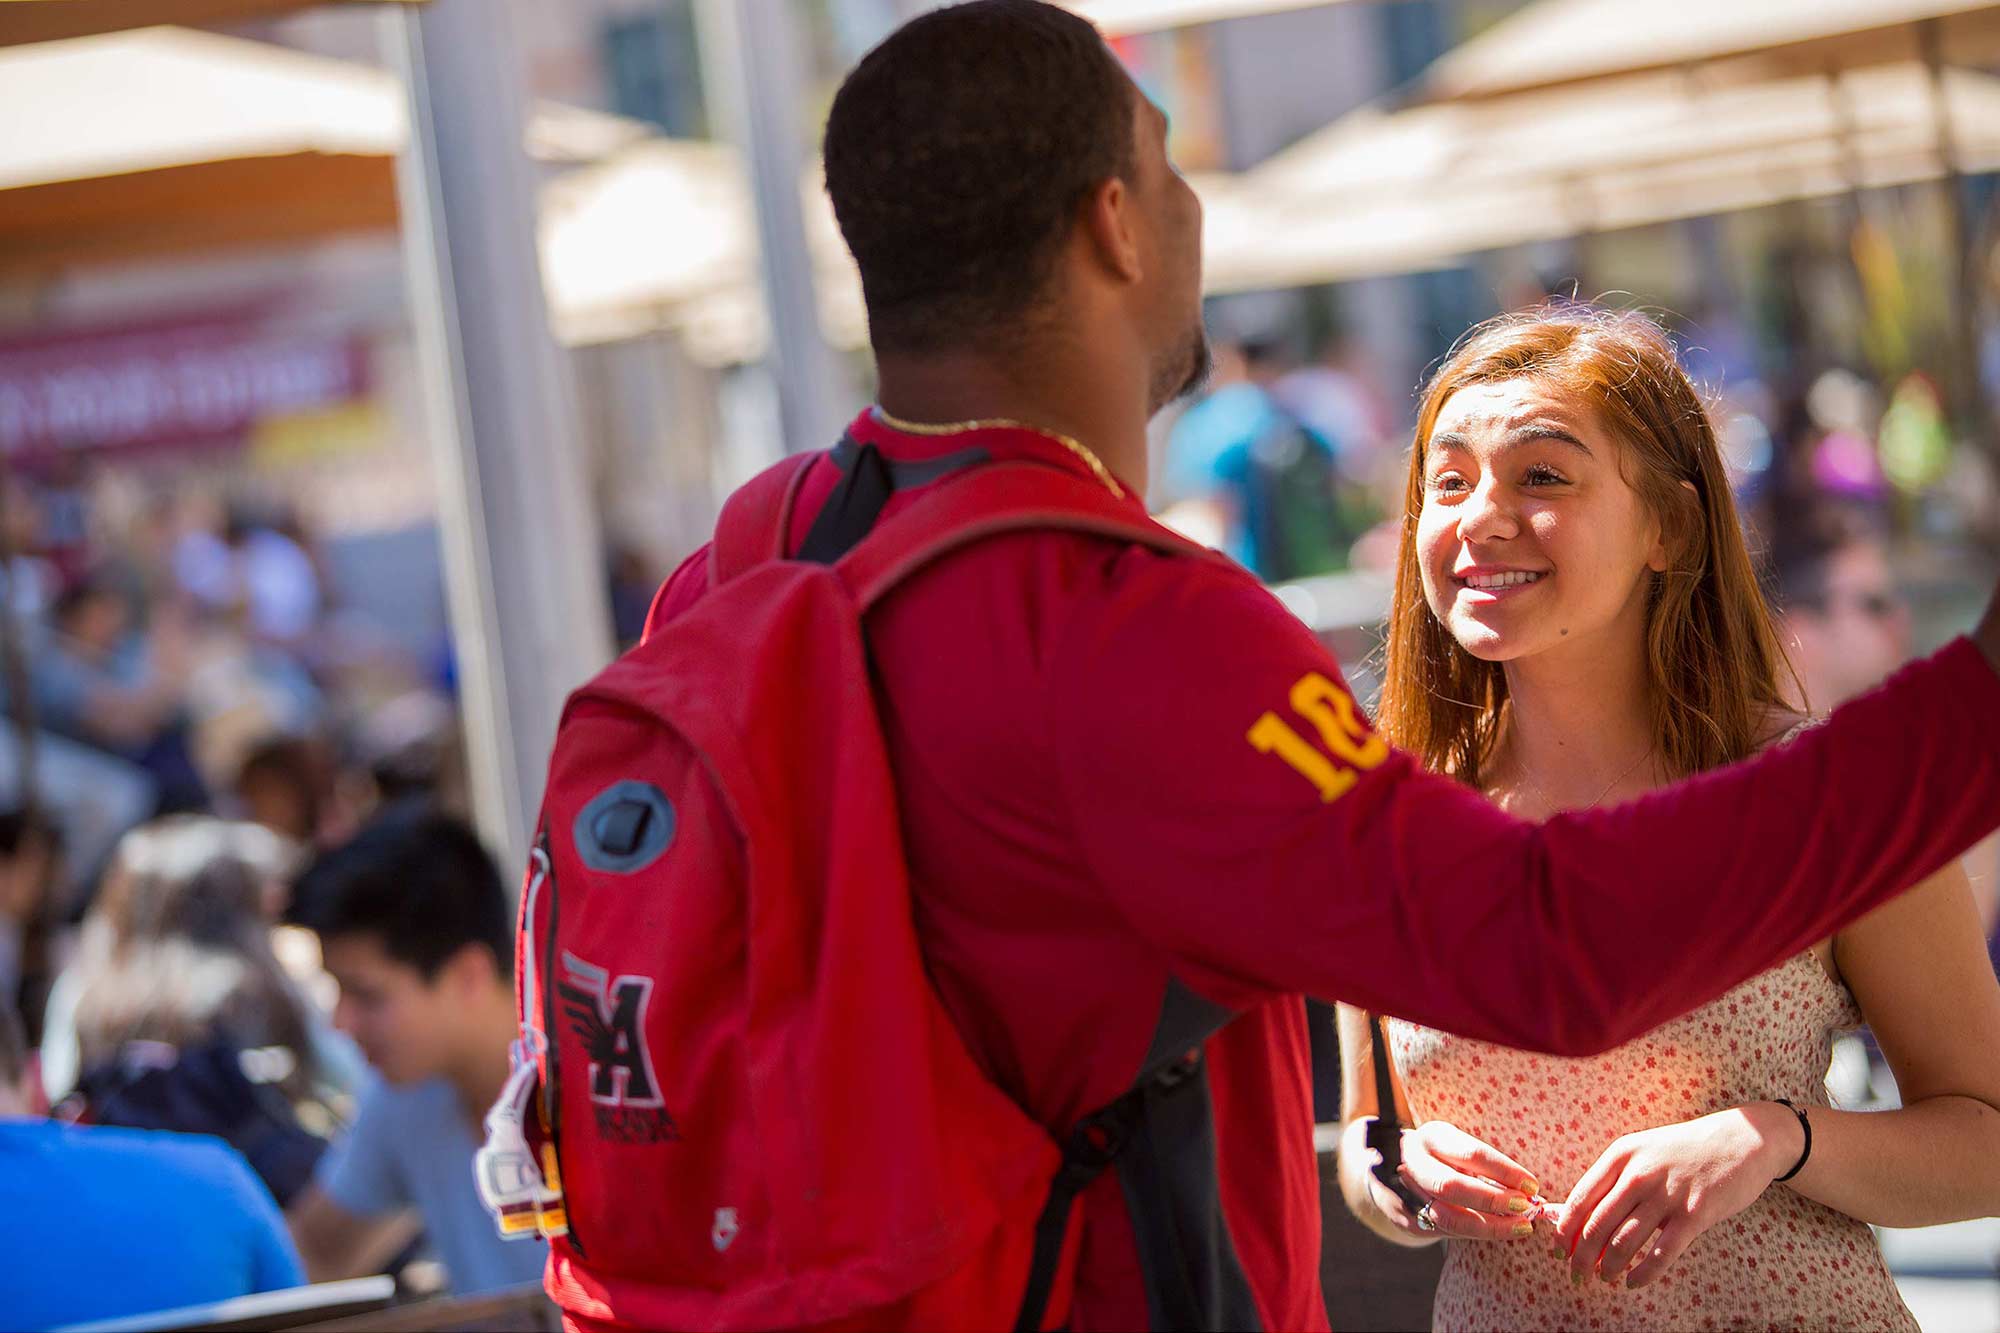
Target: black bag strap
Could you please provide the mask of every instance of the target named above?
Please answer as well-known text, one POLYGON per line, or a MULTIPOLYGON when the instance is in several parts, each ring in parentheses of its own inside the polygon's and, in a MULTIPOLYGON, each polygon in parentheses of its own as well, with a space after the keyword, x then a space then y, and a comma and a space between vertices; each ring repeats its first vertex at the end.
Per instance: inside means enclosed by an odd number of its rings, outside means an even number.
POLYGON ((1377 1113, 1366 1129, 1365 1141, 1380 1157, 1370 1170, 1377 1180, 1399 1198, 1414 1217, 1427 1202, 1400 1176, 1401 1155, 1400 1146, 1401 1127, 1386 1037, 1380 1017, 1372 1012, 1368 1015, 1377 1113))
MULTIPOLYGON (((858 544, 872 529, 896 487, 888 462, 873 443, 859 445, 840 481, 817 513, 795 558, 805 561, 830 564, 858 544)), ((854 444, 851 435, 843 440, 843 446, 854 444)))
POLYGON ((1036 1225, 1030 1273, 1014 1326, 1016 1333, 1038 1333, 1054 1286, 1072 1207, 1080 1194, 1117 1160, 1145 1118, 1147 1108, 1163 1096, 1190 1084, 1201 1066, 1202 1056, 1198 1046, 1078 1123, 1064 1142, 1061 1162, 1036 1225))

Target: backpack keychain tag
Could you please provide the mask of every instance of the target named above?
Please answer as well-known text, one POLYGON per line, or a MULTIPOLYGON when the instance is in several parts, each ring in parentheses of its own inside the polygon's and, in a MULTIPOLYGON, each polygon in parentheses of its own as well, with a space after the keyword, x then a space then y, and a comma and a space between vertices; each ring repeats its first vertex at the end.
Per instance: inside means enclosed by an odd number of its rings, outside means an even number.
MULTIPOLYGON (((567 1220, 553 1140, 544 1134, 539 1155, 529 1143, 526 1130, 529 1106, 539 1109, 539 1062, 546 1050, 543 1035, 532 1027, 524 1012, 517 1039, 509 1045, 510 1073, 502 1091, 484 1118, 485 1141, 474 1157, 474 1175, 481 1198, 503 1240, 535 1236, 546 1239, 568 1234, 567 1220)), ((534 870, 524 904, 525 946, 521 952, 527 993, 534 993, 534 952, 533 941, 535 900, 550 871, 547 853, 538 846, 532 853, 534 870)))

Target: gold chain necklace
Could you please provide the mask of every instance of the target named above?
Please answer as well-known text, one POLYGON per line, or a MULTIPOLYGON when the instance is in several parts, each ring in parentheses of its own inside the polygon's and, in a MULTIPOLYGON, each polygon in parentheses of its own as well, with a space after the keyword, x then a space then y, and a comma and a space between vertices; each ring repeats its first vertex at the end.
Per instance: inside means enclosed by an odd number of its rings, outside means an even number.
MULTIPOLYGON (((1606 784, 1593 799, 1574 809, 1587 809, 1595 806, 1619 783, 1629 776, 1648 758, 1654 753, 1650 745, 1635 761, 1606 784)), ((1529 771, 1523 766, 1522 775, 1532 790, 1543 802, 1550 816, 1561 812, 1529 771)))
POLYGON ((1097 479, 1101 482, 1118 498, 1124 498, 1124 489, 1095 453, 1076 439, 1056 431, 1011 419, 995 418, 937 424, 908 422, 894 416, 878 404, 873 407, 873 413, 882 423, 902 433, 923 436, 945 436, 979 429, 1004 428, 1028 431, 1056 441, 1086 465, 1097 479))

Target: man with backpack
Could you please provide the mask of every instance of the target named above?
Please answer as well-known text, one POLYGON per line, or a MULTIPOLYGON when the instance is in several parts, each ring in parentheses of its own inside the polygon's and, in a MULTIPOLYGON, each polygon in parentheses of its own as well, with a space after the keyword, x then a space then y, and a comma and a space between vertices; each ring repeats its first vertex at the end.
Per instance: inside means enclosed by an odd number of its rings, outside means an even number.
POLYGON ((1326 1328, 1303 994, 1338 998, 1509 1044, 1578 1054, 1604 1049, 1710 998, 1889 898, 2000 822, 2000 605, 1978 630, 1785 749, 1625 807, 1525 826, 1389 748, 1367 727, 1324 647, 1241 568, 1187 545, 1144 514, 1147 419, 1201 376, 1200 206, 1165 157, 1165 124, 1086 22, 1034 0, 983 0, 914 19, 861 61, 835 98, 824 145, 828 190, 864 282, 881 393, 834 450, 787 460, 731 498, 715 537, 662 588, 643 644, 573 696, 559 734, 518 940, 522 1072, 491 1116, 481 1186, 507 1226, 555 1235, 547 1284, 573 1328, 1326 1328))

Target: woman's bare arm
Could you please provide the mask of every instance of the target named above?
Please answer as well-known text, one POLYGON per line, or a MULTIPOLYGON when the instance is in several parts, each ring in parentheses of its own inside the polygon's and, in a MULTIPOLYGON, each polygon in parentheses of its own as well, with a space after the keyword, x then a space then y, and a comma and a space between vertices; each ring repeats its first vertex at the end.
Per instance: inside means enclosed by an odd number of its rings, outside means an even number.
POLYGON ((1807 1197, 1872 1224, 1896 1227, 1922 1226, 2000 1213, 2000 980, 1995 979, 1965 871, 1955 864, 1842 932, 1835 940, 1835 958, 1896 1077, 1903 1104, 1900 1110, 1873 1112, 1812 1110, 1813 1146, 1809 1163, 1788 1186, 1807 1197))
MULTIPOLYGON (((1366 1012, 1344 1004, 1337 1006, 1342 1068, 1341 1093, 1342 1131, 1336 1161, 1340 1190, 1352 1214, 1373 1232, 1398 1245, 1417 1248, 1434 1242, 1438 1237, 1413 1235, 1386 1215, 1381 1200, 1387 1193, 1372 1181, 1373 1154, 1364 1138, 1377 1109, 1372 1058, 1372 1037, 1366 1012)), ((1401 1085, 1392 1067, 1391 1078, 1401 1123, 1408 1125, 1410 1113, 1401 1085)))

